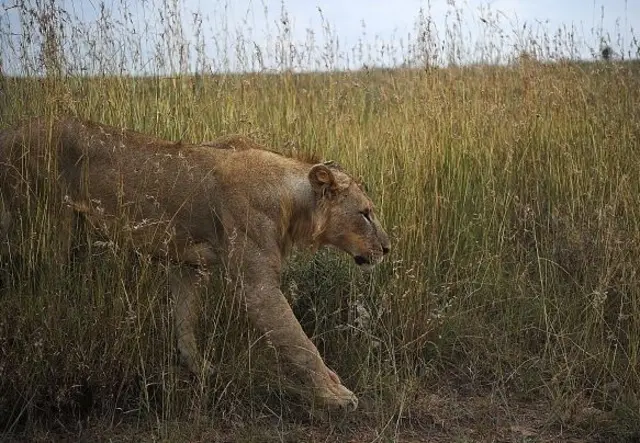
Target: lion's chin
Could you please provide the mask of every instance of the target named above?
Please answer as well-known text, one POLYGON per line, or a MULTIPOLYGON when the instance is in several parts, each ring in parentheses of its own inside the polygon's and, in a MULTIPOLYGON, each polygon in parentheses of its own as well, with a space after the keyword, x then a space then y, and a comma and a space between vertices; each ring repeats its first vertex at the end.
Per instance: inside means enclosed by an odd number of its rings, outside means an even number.
POLYGON ((375 264, 369 258, 362 256, 354 256, 354 260, 360 269, 367 271, 369 271, 373 269, 375 264))
POLYGON ((383 254, 372 254, 371 256, 357 255, 353 256, 354 260, 360 269, 366 270, 370 270, 383 261, 383 254))
POLYGON ((353 256, 354 260, 358 266, 362 266, 371 265, 371 260, 363 256, 357 255, 353 256))

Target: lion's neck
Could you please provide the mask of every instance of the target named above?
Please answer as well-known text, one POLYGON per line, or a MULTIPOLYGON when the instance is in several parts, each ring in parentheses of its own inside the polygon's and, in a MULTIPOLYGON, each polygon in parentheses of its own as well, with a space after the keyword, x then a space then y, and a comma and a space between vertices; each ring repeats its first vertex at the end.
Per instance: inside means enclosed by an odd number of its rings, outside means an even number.
POLYGON ((302 178, 298 176, 288 178, 287 188, 291 190, 291 193, 281 199, 281 204, 282 224, 281 228, 282 238, 281 245, 284 255, 288 254, 293 247, 309 247, 314 248, 318 246, 318 237, 324 224, 322 221, 321 212, 317 207, 315 201, 315 196, 310 184, 305 174, 302 178))

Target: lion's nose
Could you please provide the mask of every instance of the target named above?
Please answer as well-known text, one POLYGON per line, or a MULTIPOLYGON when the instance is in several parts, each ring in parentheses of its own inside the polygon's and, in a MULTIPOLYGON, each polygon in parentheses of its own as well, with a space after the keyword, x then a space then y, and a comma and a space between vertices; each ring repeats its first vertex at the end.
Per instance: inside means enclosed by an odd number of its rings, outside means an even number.
POLYGON ((382 250, 383 254, 384 255, 388 254, 390 252, 390 248, 386 246, 382 246, 382 250))

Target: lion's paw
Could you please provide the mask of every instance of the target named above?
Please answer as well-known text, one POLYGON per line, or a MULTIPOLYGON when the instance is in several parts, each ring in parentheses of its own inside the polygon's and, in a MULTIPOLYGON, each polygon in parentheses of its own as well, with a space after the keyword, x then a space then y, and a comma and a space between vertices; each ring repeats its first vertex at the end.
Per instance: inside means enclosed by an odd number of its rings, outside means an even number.
POLYGON ((358 399, 354 393, 348 389, 342 384, 337 376, 333 371, 329 370, 328 373, 328 377, 324 379, 325 384, 316 388, 316 398, 325 406, 333 408, 340 408, 349 411, 355 411, 358 406, 358 399))
POLYGON ((184 355, 180 355, 180 360, 182 365, 189 369, 190 372, 197 377, 203 377, 205 378, 213 376, 216 372, 214 367, 209 362, 202 358, 198 359, 193 359, 189 357, 184 355))

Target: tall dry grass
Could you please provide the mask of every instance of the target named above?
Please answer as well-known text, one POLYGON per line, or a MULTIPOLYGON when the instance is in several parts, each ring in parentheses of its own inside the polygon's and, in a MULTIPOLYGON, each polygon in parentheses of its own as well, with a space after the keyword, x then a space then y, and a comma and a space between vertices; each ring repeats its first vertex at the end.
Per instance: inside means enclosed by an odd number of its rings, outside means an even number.
MULTIPOLYGON (((637 62, 536 61, 535 54, 545 50, 525 39, 516 54, 525 49, 535 56, 516 58, 503 47, 497 55, 511 64, 438 67, 419 59, 426 67, 294 73, 296 59, 314 56, 321 65, 332 54, 292 47, 286 25, 271 51, 284 69, 275 73, 130 75, 144 69, 144 44, 139 36, 118 32, 122 24, 103 11, 94 33, 67 19, 67 12, 36 2, 20 11, 24 23, 34 19, 31 49, 20 54, 27 77, 3 76, 0 115, 2 128, 28 116, 70 114, 166 137, 197 142, 228 133, 242 133, 286 152, 316 151, 364 178, 394 243, 390 259, 372 274, 362 274, 333 252, 293 260, 283 285, 299 318, 329 363, 364 400, 371 415, 382 424, 411 407, 411 401, 439 384, 545 401, 551 405, 550 423, 575 424, 575 416, 585 405, 607 413, 608 420, 586 425, 622 437, 640 431, 640 274, 640 174, 637 161, 640 138, 640 67, 637 62), (95 75, 80 75, 82 65, 95 75)), ((208 356, 219 368, 212 380, 192 380, 176 364, 165 267, 111 243, 98 243, 78 233, 81 252, 65 263, 50 259, 59 228, 42 205, 20 231, 21 251, 3 264, 0 298, 0 424, 7 434, 37 423, 64 423, 89 416, 115 422, 127 417, 157 416, 159 431, 176 417, 279 415, 295 408, 299 400, 283 389, 272 352, 254 344, 257 337, 238 310, 222 296, 224 280, 214 280, 204 301, 200 335, 208 356)), ((180 72, 190 67, 179 44, 185 33, 169 15, 167 29, 175 32, 153 63, 180 72)), ((433 37, 426 14, 421 24, 423 56, 432 57, 433 38, 465 43, 455 27, 443 37, 433 37)), ((267 55, 252 53, 250 42, 228 30, 228 39, 237 39, 246 68, 267 55)), ((16 39, 3 34, 4 51, 16 50, 16 39)), ((196 47, 194 65, 205 66, 205 51, 196 47)), ((165 11, 177 11, 173 2, 164 3, 165 11)), ((496 53, 493 45, 481 54, 496 53)), ((326 41, 333 41, 328 24, 326 41)))

